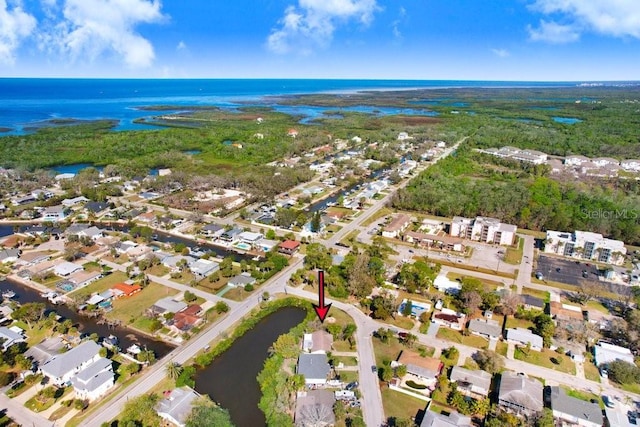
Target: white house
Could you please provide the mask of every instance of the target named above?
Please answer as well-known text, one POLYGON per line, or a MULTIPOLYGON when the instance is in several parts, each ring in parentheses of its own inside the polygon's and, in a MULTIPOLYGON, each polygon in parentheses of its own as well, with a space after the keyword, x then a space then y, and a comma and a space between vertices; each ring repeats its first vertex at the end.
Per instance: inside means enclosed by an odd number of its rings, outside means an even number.
POLYGON ((577 230, 573 233, 563 232, 548 230, 545 245, 544 252, 549 253, 554 253, 569 257, 579 258, 617 265, 621 265, 624 261, 624 256, 627 251, 622 241, 604 238, 602 234, 577 230))
POLYGON ((541 351, 543 347, 543 338, 528 329, 522 328, 511 328, 506 330, 506 337, 508 342, 523 346, 531 345, 530 346, 531 349, 537 351, 541 351))
POLYGON ((159 402, 156 407, 156 411, 160 417, 179 427, 184 427, 191 412, 194 401, 200 397, 200 395, 188 386, 186 386, 170 391, 169 395, 159 402))
POLYGON ((22 333, 20 333, 11 328, 9 328, 2 326, 4 327, 0 327, 0 339, 4 339, 4 342, 2 344, 2 350, 5 351, 10 347, 15 344, 26 341, 22 333))
POLYGON ((65 277, 70 275, 78 271, 84 270, 82 269, 84 268, 80 265, 65 261, 54 267, 54 273, 59 276, 65 277))
POLYGON ((40 367, 42 374, 49 378, 52 383, 58 386, 63 386, 68 385, 73 377, 93 363, 100 359, 99 352, 101 347, 92 340, 88 340, 75 347, 65 353, 62 353, 55 356, 40 367))
POLYGON ((114 374, 111 360, 101 357, 81 371, 74 377, 71 380, 77 398, 84 399, 91 401, 98 399, 106 393, 114 384, 114 374))
POLYGON ((248 244, 254 247, 257 245, 258 241, 262 239, 264 237, 261 233, 249 232, 243 232, 238 235, 238 239, 243 243, 248 244))
POLYGON ((620 164, 621 167, 626 171, 640 172, 640 160, 634 159, 631 159, 627 160, 623 160, 620 164))
POLYGON ((593 163, 598 167, 604 167, 608 165, 618 165, 621 163, 617 160, 612 158, 600 157, 602 158, 596 158, 592 160, 592 164, 593 163))
POLYGON ((564 164, 568 166, 579 166, 583 164, 591 161, 590 159, 584 156, 580 155, 570 155, 572 156, 567 156, 564 160, 564 164))
POLYGON ((594 361, 597 366, 605 365, 616 360, 621 360, 633 364, 635 363, 633 354, 630 349, 623 347, 607 343, 603 341, 599 341, 595 347, 594 345, 594 361))
POLYGON ((492 375, 486 371, 478 370, 469 370, 455 365, 451 370, 450 377, 450 382, 456 382, 458 391, 470 397, 481 396, 485 397, 488 396, 491 388, 492 375))
POLYGON ((383 237, 392 238, 396 237, 405 230, 410 223, 410 217, 405 214, 400 214, 395 216, 391 222, 385 227, 382 233, 383 237))
POLYGON ((59 221, 64 220, 67 216, 68 210, 69 209, 62 205, 58 205, 54 206, 46 207, 42 213, 42 217, 44 221, 59 221))

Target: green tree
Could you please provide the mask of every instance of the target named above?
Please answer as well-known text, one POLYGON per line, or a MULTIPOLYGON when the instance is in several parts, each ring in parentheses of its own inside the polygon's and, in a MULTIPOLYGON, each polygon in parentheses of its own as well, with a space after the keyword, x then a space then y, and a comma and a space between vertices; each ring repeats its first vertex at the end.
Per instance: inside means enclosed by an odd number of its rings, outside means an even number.
POLYGON ((332 262, 332 258, 330 253, 325 246, 319 243, 312 243, 307 245, 305 258, 304 262, 306 266, 310 269, 317 269, 328 270, 331 266, 332 262))
POLYGON ((44 303, 25 303, 13 311, 11 315, 13 319, 25 322, 31 328, 34 323, 39 321, 43 318, 46 307, 44 303))
POLYGON ((491 374, 494 374, 500 371, 504 366, 504 360, 499 354, 494 351, 488 350, 482 350, 475 353, 473 357, 479 368, 491 374))
POLYGON ((543 342, 544 346, 548 348, 551 344, 551 341, 554 335, 555 331, 555 326, 552 319, 549 315, 542 313, 534 318, 535 329, 535 333, 543 337, 543 342))
POLYGON ((218 427, 234 427, 228 411, 218 406, 205 396, 199 399, 195 402, 190 414, 186 421, 185 425, 188 427, 209 427, 213 426, 218 427))
POLYGON ((335 324, 329 324, 326 328, 327 332, 328 332, 332 335, 334 340, 340 339, 339 338, 343 330, 340 325, 333 323, 335 324))
POLYGON ((288 334, 284 334, 279 337, 273 345, 273 347, 276 353, 281 355, 285 359, 289 358, 293 358, 297 356, 300 352, 298 344, 296 339, 292 335, 288 334))
POLYGON ((181 365, 179 363, 175 362, 171 362, 166 365, 165 370, 166 374, 168 378, 175 381, 180 375, 182 373, 183 369, 181 365))
POLYGON ((412 307, 413 309, 412 301, 410 300, 408 300, 403 304, 402 309, 402 314, 407 317, 410 317, 412 314, 412 307))
POLYGON ((119 417, 119 421, 124 425, 132 424, 130 425, 149 427, 159 427, 163 421, 158 415, 155 409, 155 407, 159 400, 159 396, 154 393, 150 394, 147 394, 128 400, 123 409, 119 417))
POLYGON ((319 211, 316 211, 313 215, 311 220, 310 225, 311 232, 318 233, 321 229, 322 223, 321 219, 321 215, 319 211))
POLYGON ((215 309, 217 313, 225 313, 229 311, 229 306, 226 302, 222 301, 219 301, 215 304, 214 309, 215 309))

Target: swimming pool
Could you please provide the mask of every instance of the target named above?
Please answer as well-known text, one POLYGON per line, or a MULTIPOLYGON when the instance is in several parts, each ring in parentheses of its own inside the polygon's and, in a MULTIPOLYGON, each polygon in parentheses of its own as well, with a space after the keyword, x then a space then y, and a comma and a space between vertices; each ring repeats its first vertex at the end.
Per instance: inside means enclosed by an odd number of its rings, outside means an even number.
POLYGON ((234 245, 234 247, 238 249, 245 250, 249 250, 251 249, 251 245, 243 242, 241 242, 234 245))

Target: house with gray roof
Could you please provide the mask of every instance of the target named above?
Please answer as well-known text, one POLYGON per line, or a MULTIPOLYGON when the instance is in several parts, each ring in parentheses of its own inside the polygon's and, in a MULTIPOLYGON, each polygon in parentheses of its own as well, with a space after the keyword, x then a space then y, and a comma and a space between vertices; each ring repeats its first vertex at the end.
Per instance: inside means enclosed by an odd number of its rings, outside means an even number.
POLYGON ((30 348, 24 353, 26 357, 30 358, 36 365, 41 365, 60 353, 64 346, 63 338, 57 337, 53 337, 44 340, 38 344, 30 348))
POLYGON ((541 351, 543 347, 543 338, 528 329, 522 328, 512 328, 506 330, 506 335, 507 341, 513 343, 517 345, 525 346, 530 345, 530 348, 537 351, 541 351))
POLYGON ((21 334, 10 328, 4 327, 0 327, 0 340, 4 340, 2 344, 2 350, 5 351, 11 346, 18 343, 25 341, 25 337, 21 334))
POLYGON ((176 313, 186 308, 187 304, 182 301, 177 301, 171 297, 166 297, 157 301, 150 309, 151 313, 155 315, 161 315, 167 313, 176 313))
POLYGON ((450 382, 456 382, 458 391, 470 397, 487 397, 489 394, 492 379, 492 375, 486 371, 478 370, 470 370, 458 366, 454 366, 451 371, 450 378, 450 382))
POLYGON ((249 284, 253 285, 256 281, 257 280, 250 275, 246 274, 240 274, 230 279, 227 283, 229 286, 234 287, 243 287, 249 284))
POLYGON ((20 255, 20 250, 11 248, 12 249, 8 249, 0 250, 0 262, 5 263, 13 262, 17 261, 20 255))
POLYGON ((231 242, 232 242, 238 239, 238 236, 244 231, 240 228, 237 228, 237 227, 230 230, 225 231, 224 233, 220 235, 220 239, 224 241, 231 242))
POLYGON ((305 385, 325 385, 327 382, 327 378, 330 372, 330 368, 326 354, 322 353, 316 353, 312 354, 308 353, 304 353, 299 356, 297 369, 297 373, 305 377, 305 385))
POLYGON ((97 227, 93 226, 81 231, 77 233, 79 234, 77 235, 90 238, 95 241, 100 238, 104 237, 102 230, 97 227))
POLYGON ((56 355, 40 367, 42 374, 49 378, 54 385, 63 386, 69 384, 71 380, 74 376, 100 358, 99 354, 100 346, 92 340, 87 340, 67 352, 56 355))
POLYGON ((64 232, 65 236, 76 235, 81 231, 88 229, 91 226, 87 224, 76 223, 69 226, 64 232))
POLYGON ((577 425, 587 427, 602 427, 604 420, 602 410, 598 404, 583 400, 567 395, 564 389, 554 386, 550 388, 550 403, 554 418, 560 419, 565 423, 572 425, 577 425))
POLYGON ((462 415, 456 411, 452 411, 447 414, 434 412, 430 410, 426 410, 420 427, 470 427, 472 426, 470 417, 462 415))
POLYGON ((523 374, 506 371, 502 373, 499 388, 499 392, 498 401, 500 406, 518 413, 529 415, 543 410, 543 386, 541 382, 535 379, 530 378, 523 374))
POLYGON ((170 256, 162 260, 162 264, 167 267, 174 271, 178 270, 179 268, 178 264, 183 260, 185 260, 187 265, 189 266, 196 262, 196 259, 190 256, 178 255, 173 255, 175 256, 170 256))
POLYGON ((155 409, 160 417, 179 427, 184 427, 193 407, 194 401, 200 397, 200 395, 188 386, 173 389, 167 397, 158 402, 155 409))
POLYGON ((220 225, 211 223, 213 224, 208 224, 203 227, 201 231, 204 234, 210 237, 220 237, 225 231, 224 227, 220 225))
POLYGON ((524 308, 528 310, 532 309, 541 310, 541 311, 545 309, 546 303, 540 298, 525 294, 523 294, 519 297, 521 297, 524 308))
POLYGON ((502 328, 498 321, 490 319, 473 319, 469 321, 468 329, 472 334, 483 337, 489 339, 497 339, 501 337, 502 333, 502 328))
POLYGON ((91 401, 95 400, 104 395, 114 384, 114 375, 112 361, 106 358, 101 357, 81 371, 77 375, 70 380, 72 384, 77 397, 81 399, 85 399, 91 401))

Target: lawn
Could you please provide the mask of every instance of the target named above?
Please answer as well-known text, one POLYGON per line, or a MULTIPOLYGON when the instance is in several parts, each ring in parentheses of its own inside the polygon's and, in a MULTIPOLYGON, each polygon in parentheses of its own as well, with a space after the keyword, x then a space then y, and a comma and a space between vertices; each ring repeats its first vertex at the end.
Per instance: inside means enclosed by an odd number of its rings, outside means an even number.
POLYGON ((412 329, 414 325, 414 321, 412 319, 405 317, 401 316, 397 316, 394 320, 394 318, 388 319, 389 323, 403 329, 410 330, 412 329))
POLYGON ((593 309, 607 315, 611 313, 610 312, 608 308, 598 301, 593 300, 589 300, 586 305, 589 309, 593 309))
POLYGON ((594 398, 604 410, 604 405, 601 400, 599 396, 593 393, 586 392, 573 389, 567 387, 563 387, 565 390, 567 395, 578 399, 583 401, 590 402, 594 398))
POLYGON ((220 278, 218 281, 212 282, 207 277, 198 282, 197 287, 203 290, 214 294, 219 291, 226 286, 229 279, 227 278, 220 278))
POLYGON ((519 319, 513 316, 509 316, 506 322, 505 328, 522 328, 527 329, 535 327, 534 323, 528 320, 524 319, 519 319))
POLYGON ((82 265, 82 266, 85 271, 98 272, 102 271, 102 268, 99 263, 94 261, 90 261, 82 265))
POLYGON ((388 343, 384 343, 377 338, 373 336, 373 345, 375 356, 377 366, 383 366, 383 360, 394 361, 396 360, 401 351, 406 348, 401 344, 397 338, 391 338, 388 343))
POLYGON ((355 371, 340 371, 339 376, 340 374, 340 380, 343 382, 347 383, 351 382, 358 381, 359 377, 359 373, 355 371))
POLYGON ((345 236, 341 239, 340 243, 342 243, 346 245, 349 245, 355 242, 357 238, 361 231, 356 229, 350 232, 345 236))
POLYGON ((344 366, 357 366, 357 358, 355 357, 343 356, 333 356, 334 363, 336 366, 340 363, 343 363, 344 366))
POLYGON ((379 219, 392 213, 392 210, 388 208, 385 207, 377 211, 363 222, 362 226, 368 226, 370 225, 379 219))
MULTIPOLYGON (((495 290, 499 287, 503 287, 504 283, 503 282, 495 281, 484 279, 477 279, 480 280, 484 285, 488 286, 491 290, 495 290)), ((453 273, 454 272, 450 272, 445 276, 449 279, 453 281, 464 278, 464 277, 468 277, 463 274, 453 273)))
POLYGON ((585 374, 585 378, 588 380, 594 381, 599 383, 601 379, 600 378, 600 374, 598 369, 591 361, 587 360, 584 361, 583 365, 585 374))
POLYGON ((504 262, 509 264, 516 265, 520 264, 522 260, 523 252, 524 239, 518 237, 518 243, 517 248, 511 247, 506 248, 506 251, 504 257, 504 262))
POLYGON ((515 350, 514 359, 520 360, 550 369, 575 375, 576 370, 575 365, 567 355, 560 355, 557 353, 548 349, 544 349, 540 352, 533 350, 526 351, 528 350, 518 347, 515 350), (551 360, 553 358, 560 363, 555 363, 551 360))
POLYGON ((548 291, 544 291, 536 289, 525 287, 523 287, 522 293, 542 299, 546 302, 550 302, 550 296, 548 291))
POLYGON ((388 418, 393 417, 400 419, 404 418, 405 419, 415 418, 418 414, 418 412, 425 409, 427 405, 427 402, 405 394, 386 388, 381 391, 385 416, 388 418))
POLYGON ((107 313, 107 318, 120 320, 124 323, 133 323, 138 319, 144 317, 144 311, 161 298, 168 296, 172 296, 178 293, 176 290, 152 282, 140 292, 130 297, 121 298, 113 301, 113 310, 107 313))
POLYGON ((506 357, 508 348, 508 344, 506 342, 500 341, 499 341, 496 346, 496 350, 495 351, 499 354, 506 357))
POLYGON ((68 413, 74 409, 72 405, 68 406, 66 406, 62 405, 51 414, 48 419, 51 421, 54 421, 62 418, 68 413))
POLYGON ((184 285, 188 285, 193 281, 195 280, 195 275, 189 271, 185 271, 185 272, 180 273, 180 275, 176 277, 171 277, 171 280, 184 285))
POLYGON ((241 301, 250 296, 252 292, 248 292, 243 289, 244 288, 237 288, 239 287, 231 289, 224 294, 224 298, 227 298, 234 301, 241 301))
POLYGON ((326 233, 331 234, 336 233, 342 229, 342 227, 334 224, 333 224, 326 227, 325 230, 326 233))
POLYGON ((153 266, 146 270, 145 273, 152 275, 161 277, 164 276, 170 272, 169 268, 161 264, 160 264, 153 266))
POLYGON ((68 294, 70 296, 73 298, 84 299, 88 298, 91 294, 96 293, 100 293, 111 288, 115 284, 124 282, 128 278, 124 272, 116 271, 85 287, 75 290, 68 294))
POLYGON ((457 331, 444 327, 440 327, 436 336, 438 338, 457 343, 481 349, 485 349, 488 348, 488 341, 481 337, 473 335, 464 336, 463 334, 457 331))
POLYGON ((354 346, 353 350, 348 341, 342 340, 338 340, 334 341, 332 346, 335 351, 345 352, 356 351, 354 346))

